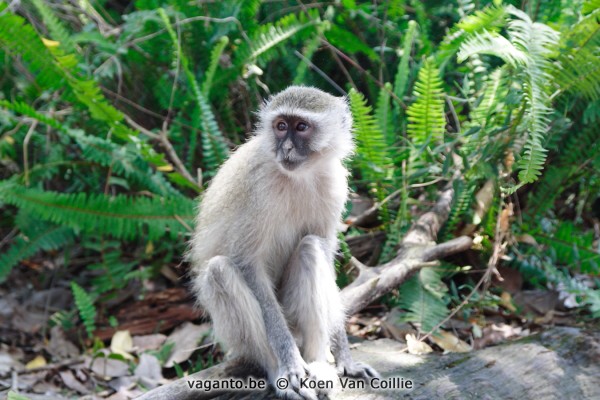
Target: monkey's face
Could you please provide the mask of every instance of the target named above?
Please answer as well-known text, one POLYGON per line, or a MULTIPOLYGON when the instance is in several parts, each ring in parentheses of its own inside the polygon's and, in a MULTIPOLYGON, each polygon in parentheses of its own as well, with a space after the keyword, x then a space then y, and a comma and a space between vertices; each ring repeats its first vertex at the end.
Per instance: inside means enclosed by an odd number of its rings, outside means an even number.
POLYGON ((257 128, 257 134, 261 135, 269 149, 275 152, 275 160, 285 171, 308 170, 318 166, 323 161, 346 158, 353 150, 353 142, 351 133, 352 119, 346 99, 334 96, 315 88, 296 86, 292 86, 278 94, 271 97, 262 107, 259 113, 259 122, 257 128))
POLYGON ((276 159, 286 170, 293 171, 308 160, 311 155, 311 148, 310 143, 315 131, 315 127, 313 123, 302 117, 290 115, 280 115, 273 120, 272 127, 275 138, 275 145, 276 159))

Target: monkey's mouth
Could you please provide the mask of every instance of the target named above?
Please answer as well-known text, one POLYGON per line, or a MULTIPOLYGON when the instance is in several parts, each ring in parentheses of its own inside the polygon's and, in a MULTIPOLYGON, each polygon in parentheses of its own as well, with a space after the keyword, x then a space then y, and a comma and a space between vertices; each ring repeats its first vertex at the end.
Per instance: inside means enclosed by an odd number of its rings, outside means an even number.
POLYGON ((283 167, 288 171, 292 171, 296 169, 302 164, 302 160, 295 160, 288 158, 283 158, 280 162, 283 167))

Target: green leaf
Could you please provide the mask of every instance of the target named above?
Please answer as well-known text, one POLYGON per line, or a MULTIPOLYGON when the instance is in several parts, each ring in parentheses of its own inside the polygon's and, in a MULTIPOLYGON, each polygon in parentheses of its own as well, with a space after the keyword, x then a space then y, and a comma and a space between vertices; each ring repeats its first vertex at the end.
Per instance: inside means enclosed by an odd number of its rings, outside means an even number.
POLYGON ((25 103, 19 102, 9 102, 5 100, 0 100, 0 106, 18 113, 35 119, 56 129, 59 133, 74 139, 81 148, 83 158, 97 163, 103 166, 111 168, 114 173, 124 176, 134 183, 157 194, 164 195, 183 196, 169 184, 161 173, 154 172, 146 161, 139 156, 139 147, 133 144, 128 144, 124 146, 120 146, 104 138, 88 136, 81 131, 71 129, 63 123, 37 111, 25 103))
POLYGON ((91 298, 82 287, 80 287, 76 282, 71 282, 71 287, 73 294, 76 306, 79 312, 81 318, 86 329, 87 335, 91 338, 96 328, 95 324, 96 314, 96 309, 91 298))
POLYGON ((0 255, 0 283, 5 281, 13 267, 23 260, 37 253, 42 250, 55 250, 73 242, 75 238, 75 233, 71 228, 52 224, 38 222, 30 225, 31 232, 27 234, 21 233, 13 242, 6 252, 0 255))
POLYGON ((14 57, 18 55, 34 77, 36 82, 40 85, 42 89, 49 88, 59 88, 63 83, 62 75, 57 71, 53 64, 48 62, 50 55, 46 47, 37 33, 29 23, 22 17, 14 14, 7 9, 8 3, 4 2, 0 4, 0 47, 14 57))
POLYGON ((402 285, 399 290, 399 306, 407 311, 404 320, 419 324, 421 332, 429 332, 449 314, 445 299, 448 289, 441 279, 441 274, 430 267, 420 269, 415 276, 411 278, 402 285))
POLYGON ((417 25, 415 21, 409 21, 407 30, 404 35, 401 59, 399 63, 394 82, 394 94, 401 100, 404 98, 408 85, 410 73, 409 62, 411 58, 411 54, 417 31, 417 25))
POLYGON ((202 93, 206 99, 210 98, 210 93, 215 73, 219 64, 221 56, 225 48, 229 42, 228 36, 222 36, 217 42, 213 48, 211 52, 210 63, 208 68, 205 74, 204 80, 202 84, 202 93))
POLYGON ((354 133, 357 140, 357 154, 354 160, 365 180, 372 186, 379 186, 387 176, 392 164, 388 152, 386 138, 379 127, 377 120, 373 117, 371 107, 367 105, 366 99, 356 90, 352 89, 349 93, 350 107, 354 121, 354 133))
POLYGON ((179 54, 181 60, 181 64, 190 85, 196 102, 200 110, 201 116, 201 126, 203 131, 202 140, 205 166, 209 174, 214 173, 218 167, 227 159, 229 150, 223 135, 218 126, 212 110, 207 98, 203 93, 191 69, 189 60, 182 50, 176 34, 170 24, 167 14, 163 9, 159 9, 158 11, 164 23, 171 38, 174 47, 179 54))
POLYGON ((120 195, 112 197, 106 195, 81 193, 73 194, 67 194, 28 188, 3 180, 0 184, 0 201, 13 205, 45 221, 71 228, 77 231, 82 231, 97 234, 103 234, 122 239, 132 239, 138 237, 146 237, 151 240, 167 235, 173 238, 187 232, 186 226, 192 226, 194 211, 194 202, 185 198, 135 197, 120 195))
POLYGON ((45 2, 40 0, 32 0, 35 7, 42 17, 43 20, 51 35, 52 39, 59 42, 62 47, 70 52, 74 50, 72 44, 72 35, 63 24, 56 16, 51 8, 47 6, 45 2))
POLYGON ((324 35, 329 42, 335 46, 348 53, 352 54, 360 52, 366 55, 370 59, 374 61, 379 60, 380 56, 362 40, 352 33, 336 25, 332 25, 329 30, 326 31, 324 35))
POLYGON ((415 85, 414 95, 416 99, 408 108, 407 113, 409 122, 407 131, 408 135, 417 146, 439 143, 443 141, 446 122, 444 112, 444 101, 442 87, 442 82, 439 76, 439 71, 431 60, 426 60, 419 72, 417 81, 415 85))

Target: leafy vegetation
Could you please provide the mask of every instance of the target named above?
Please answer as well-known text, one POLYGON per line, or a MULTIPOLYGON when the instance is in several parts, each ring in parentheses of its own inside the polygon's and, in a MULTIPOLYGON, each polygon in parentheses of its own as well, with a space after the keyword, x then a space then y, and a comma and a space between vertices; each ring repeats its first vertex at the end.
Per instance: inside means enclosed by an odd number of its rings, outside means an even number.
MULTIPOLYGON (((456 188, 453 207, 439 239, 448 240, 464 234, 477 238, 477 258, 483 266, 502 248, 502 265, 520 270, 531 286, 541 285, 568 291, 595 317, 600 313, 598 220, 600 199, 600 9, 597 0, 550 2, 419 2, 415 1, 307 3, 230 0, 212 3, 165 0, 70 2, 40 1, 0 3, 0 215, 0 283, 28 269, 28 259, 66 255, 62 267, 69 272, 76 308, 88 334, 92 336, 98 319, 104 317, 100 305, 126 285, 158 277, 162 266, 180 264, 193 223, 195 200, 236 145, 243 143, 255 122, 253 114, 263 99, 293 83, 316 86, 337 94, 347 94, 354 117, 357 152, 351 164, 353 191, 379 202, 379 229, 387 235, 378 262, 387 262, 416 215, 428 209, 446 183, 456 188), (590 276, 595 285, 581 285, 581 275, 590 276), (83 266, 76 258, 96 260, 83 266)), ((473 276, 459 273, 473 262, 457 256, 438 267, 424 269, 401 287, 389 303, 405 310, 406 319, 419 325, 423 333, 439 325, 476 285, 473 276)), ((347 237, 366 232, 362 227, 350 227, 347 237)), ((477 299, 499 298, 493 291, 477 299)))

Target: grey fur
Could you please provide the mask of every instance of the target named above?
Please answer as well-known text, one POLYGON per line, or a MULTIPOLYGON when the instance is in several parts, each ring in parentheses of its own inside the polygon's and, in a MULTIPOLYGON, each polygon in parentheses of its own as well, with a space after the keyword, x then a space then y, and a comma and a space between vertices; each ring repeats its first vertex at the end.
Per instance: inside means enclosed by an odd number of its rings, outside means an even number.
POLYGON ((316 392, 298 387, 299 380, 310 373, 308 363, 326 361, 327 349, 332 346, 339 372, 359 376, 369 376, 377 373, 369 367, 354 363, 350 357, 344 326, 345 317, 335 280, 333 259, 337 246, 337 232, 347 195, 347 172, 341 161, 352 152, 351 116, 345 99, 332 96, 314 88, 293 86, 271 98, 260 111, 260 121, 254 136, 235 151, 213 179, 203 198, 189 254, 195 275, 194 288, 201 306, 211 314, 216 337, 234 354, 257 362, 265 368, 272 384, 283 376, 292 384, 287 390, 276 390, 279 396, 293 399, 316 398, 316 392), (275 154, 273 120, 282 115, 293 115, 308 121, 314 128, 309 140, 310 155, 297 169, 290 171, 282 167, 275 154))

